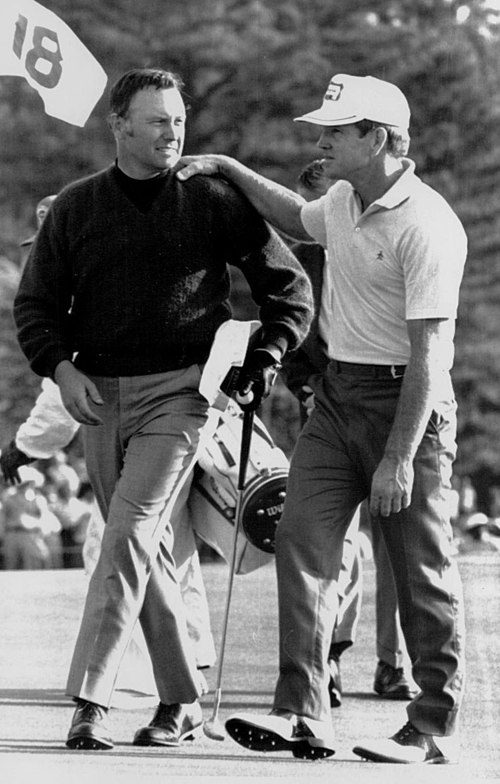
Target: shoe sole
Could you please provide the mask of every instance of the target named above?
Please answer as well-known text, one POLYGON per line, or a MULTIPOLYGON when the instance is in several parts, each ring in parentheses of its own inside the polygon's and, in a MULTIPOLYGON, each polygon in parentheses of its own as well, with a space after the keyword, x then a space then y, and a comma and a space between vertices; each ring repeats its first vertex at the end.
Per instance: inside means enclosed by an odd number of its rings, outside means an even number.
POLYGON ((109 741, 86 735, 80 735, 68 739, 66 742, 67 747, 74 750, 109 750, 113 748, 113 744, 109 741))
POLYGON ((177 740, 162 740, 152 737, 146 732, 147 728, 138 731, 134 737, 133 745, 140 746, 177 747, 185 742, 192 741, 201 736, 203 729, 203 725, 201 722, 199 725, 181 734, 177 740))
POLYGON ((379 754, 373 751, 360 747, 354 747, 352 750, 354 754, 359 756, 366 760, 374 762, 397 764, 454 764, 454 761, 442 756, 437 757, 430 759, 418 761, 408 760, 404 760, 386 755, 379 754))
POLYGON ((237 719, 228 719, 225 724, 226 730, 233 740, 248 749, 257 752, 268 753, 284 751, 291 751, 295 758, 312 760, 325 758, 334 755, 334 750, 312 745, 309 741, 301 738, 293 739, 286 739, 277 733, 237 719))

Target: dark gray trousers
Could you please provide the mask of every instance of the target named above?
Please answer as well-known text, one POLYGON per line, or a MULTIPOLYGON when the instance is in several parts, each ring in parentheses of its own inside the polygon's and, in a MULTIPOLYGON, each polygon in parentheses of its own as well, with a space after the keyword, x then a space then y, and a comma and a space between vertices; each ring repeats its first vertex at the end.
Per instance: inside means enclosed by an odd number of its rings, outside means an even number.
MULTIPOLYGON (((318 720, 330 720, 326 663, 338 601, 338 578, 341 567, 344 536, 358 504, 369 495, 372 476, 381 458, 395 414, 402 380, 340 373, 332 361, 316 394, 315 410, 299 438, 291 463, 284 512, 277 530, 276 553, 280 626, 280 672, 273 706, 318 720)), ((420 731, 437 735, 453 734, 462 695, 464 674, 464 629, 461 581, 453 555, 449 497, 452 464, 455 454, 456 409, 450 382, 447 397, 436 405, 414 461, 415 480, 410 508, 380 520, 395 579, 403 633, 412 665, 414 678, 421 691, 408 707, 409 718, 420 731)))

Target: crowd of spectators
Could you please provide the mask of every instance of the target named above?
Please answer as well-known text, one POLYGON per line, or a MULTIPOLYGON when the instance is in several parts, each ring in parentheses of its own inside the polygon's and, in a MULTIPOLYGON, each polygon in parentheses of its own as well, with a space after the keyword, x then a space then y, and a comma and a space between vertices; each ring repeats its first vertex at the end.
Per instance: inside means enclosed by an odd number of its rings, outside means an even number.
MULTIPOLYGON (((82 551, 92 510, 94 496, 86 474, 85 464, 78 448, 69 448, 46 460, 40 460, 19 469, 20 483, 12 486, 0 481, 0 569, 50 569, 83 567, 82 551)), ((500 488, 494 488, 490 515, 478 511, 475 489, 469 479, 455 477, 451 501, 454 507, 453 522, 455 541, 458 553, 479 549, 500 550, 500 488)), ((203 561, 215 554, 206 546, 210 552, 200 552, 203 561)))
POLYGON ((453 485, 451 497, 454 540, 457 552, 462 554, 476 550, 485 550, 500 551, 500 488, 496 487, 490 488, 488 508, 488 513, 480 511, 476 490, 469 476, 460 477, 455 476, 452 481, 453 485))
POLYGON ((20 482, 13 486, 0 482, 0 569, 50 569, 83 567, 82 550, 92 509, 93 496, 82 459, 62 450, 52 458, 19 467, 20 482))

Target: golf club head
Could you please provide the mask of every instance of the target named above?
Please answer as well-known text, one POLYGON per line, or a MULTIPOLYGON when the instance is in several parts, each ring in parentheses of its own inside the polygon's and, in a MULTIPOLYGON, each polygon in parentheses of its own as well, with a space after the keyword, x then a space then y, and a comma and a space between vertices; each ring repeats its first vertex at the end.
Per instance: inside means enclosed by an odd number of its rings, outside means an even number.
POLYGON ((203 731, 206 736, 211 739, 215 741, 224 741, 226 736, 225 731, 220 721, 216 717, 212 717, 205 721, 203 725, 203 731))

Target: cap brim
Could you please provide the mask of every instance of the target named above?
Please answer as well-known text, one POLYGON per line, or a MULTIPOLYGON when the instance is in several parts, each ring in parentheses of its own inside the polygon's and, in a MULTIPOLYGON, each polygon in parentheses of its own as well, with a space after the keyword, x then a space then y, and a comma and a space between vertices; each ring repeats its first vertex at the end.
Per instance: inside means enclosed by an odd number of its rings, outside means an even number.
POLYGON ((332 115, 326 113, 321 109, 316 111, 294 118, 294 122, 305 122, 317 125, 327 126, 346 125, 355 123, 363 119, 356 114, 345 116, 332 117, 332 115))

